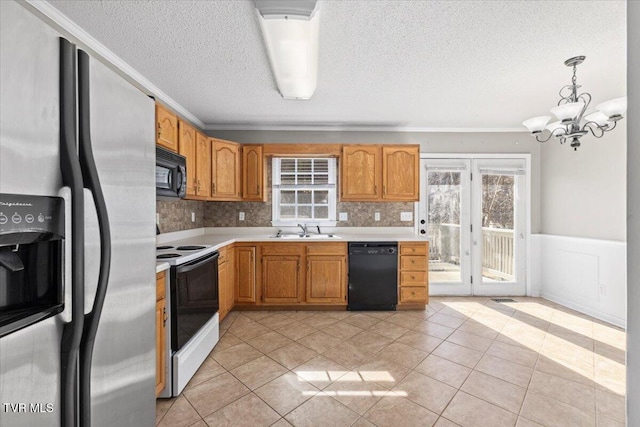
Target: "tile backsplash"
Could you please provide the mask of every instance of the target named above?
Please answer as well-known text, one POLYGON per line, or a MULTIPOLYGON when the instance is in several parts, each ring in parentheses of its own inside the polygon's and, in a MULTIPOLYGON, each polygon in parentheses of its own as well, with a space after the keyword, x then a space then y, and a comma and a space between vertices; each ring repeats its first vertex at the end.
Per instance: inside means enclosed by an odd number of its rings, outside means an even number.
MULTIPOLYGON (((271 227, 272 206, 270 202, 208 202, 183 200, 171 201, 165 201, 157 200, 157 211, 160 215, 160 232, 172 232, 204 227, 271 227), (245 216, 244 222, 238 219, 240 212, 244 212, 245 216), (191 212, 195 213, 195 222, 191 222, 191 212)), ((400 221, 400 212, 413 212, 414 206, 413 202, 337 202, 337 213, 346 212, 348 216, 348 221, 338 221, 337 226, 352 227, 410 227, 414 223, 400 221), (375 212, 380 212, 380 221, 374 221, 375 212)))
MULTIPOLYGON (((157 211, 160 215, 160 221, 159 225, 161 232, 172 232, 204 227, 270 227, 272 215, 271 190, 271 169, 269 160, 267 168, 267 202, 210 202, 168 199, 164 200, 157 200, 157 211), (239 212, 244 212, 245 216, 244 222, 239 220, 239 212), (190 221, 192 211, 195 215, 195 222, 190 221)), ((411 227, 413 222, 400 221, 400 212, 414 212, 414 202, 343 202, 337 201, 337 213, 345 212, 348 216, 348 221, 338 221, 337 226, 352 227, 411 227), (376 211, 380 214, 380 221, 374 221, 376 211)))

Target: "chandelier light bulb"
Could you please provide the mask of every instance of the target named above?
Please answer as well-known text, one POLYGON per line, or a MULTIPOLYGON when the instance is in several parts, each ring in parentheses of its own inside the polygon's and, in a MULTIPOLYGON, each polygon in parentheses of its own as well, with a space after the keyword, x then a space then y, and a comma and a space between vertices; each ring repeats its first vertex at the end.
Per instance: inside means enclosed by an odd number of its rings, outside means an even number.
POLYGON ((610 117, 600 111, 596 111, 584 117, 585 122, 594 122, 599 126, 603 127, 608 126, 610 125, 609 118, 610 117))
POLYGON ((540 116, 536 117, 523 121, 523 125, 528 128, 529 131, 533 133, 538 133, 542 132, 547 124, 551 118, 551 116, 540 116))
POLYGON ((596 106, 596 109, 601 111, 604 115, 611 119, 619 120, 626 111, 627 107, 627 97, 621 97, 601 103, 596 106))
POLYGON ((555 115, 559 120, 564 122, 571 121, 575 120, 583 109, 585 105, 584 102, 579 102, 565 103, 551 109, 551 113, 555 115))

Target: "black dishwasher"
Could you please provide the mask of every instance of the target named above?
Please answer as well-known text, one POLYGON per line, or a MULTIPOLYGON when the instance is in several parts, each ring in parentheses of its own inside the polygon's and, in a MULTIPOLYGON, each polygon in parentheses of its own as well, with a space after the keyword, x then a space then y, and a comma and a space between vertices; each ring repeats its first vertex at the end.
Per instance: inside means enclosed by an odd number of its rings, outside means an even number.
POLYGON ((349 246, 349 259, 348 310, 396 310, 397 299, 398 251, 397 242, 351 242, 349 246))

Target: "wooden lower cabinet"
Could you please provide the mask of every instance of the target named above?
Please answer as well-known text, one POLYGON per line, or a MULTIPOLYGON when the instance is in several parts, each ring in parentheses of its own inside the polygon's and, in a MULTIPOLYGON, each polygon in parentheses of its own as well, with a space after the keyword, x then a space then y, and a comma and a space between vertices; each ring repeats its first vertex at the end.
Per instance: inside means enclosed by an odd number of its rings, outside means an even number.
POLYGON ((399 247, 399 306, 408 305, 421 305, 428 304, 428 242, 400 242, 399 247))
POLYGON ((304 246, 296 244, 286 244, 277 243, 273 244, 265 244, 261 245, 261 280, 262 302, 266 304, 294 304, 302 301, 303 294, 304 274, 302 270, 302 256, 304 252, 304 246))
MULTIPOLYGON (((348 271, 346 242, 282 243, 270 243, 235 243, 235 249, 226 253, 233 253, 236 259, 228 264, 234 267, 235 277, 230 279, 235 285, 234 301, 236 305, 247 306, 345 306, 347 302, 347 283, 348 271)), ((428 242, 400 242, 398 275, 399 283, 399 307, 415 309, 422 307, 428 302, 428 242)))
POLYGON ((308 244, 306 248, 307 258, 306 291, 306 302, 313 304, 323 304, 346 305, 347 275, 347 243, 316 243, 308 244))
POLYGON ((166 323, 167 319, 166 310, 166 272, 157 273, 156 282, 156 396, 165 388, 166 382, 165 370, 166 356, 166 323))
POLYGON ((234 271, 234 251, 231 245, 219 249, 218 268, 218 279, 219 301, 219 320, 222 321, 227 314, 231 311, 234 305, 234 292, 235 294, 234 271))
POLYGON ((234 250, 235 256, 235 302, 242 303, 256 303, 256 252, 257 246, 236 246, 234 250))
POLYGON ((323 303, 346 304, 346 256, 341 256, 312 255, 307 257, 306 303, 323 303))

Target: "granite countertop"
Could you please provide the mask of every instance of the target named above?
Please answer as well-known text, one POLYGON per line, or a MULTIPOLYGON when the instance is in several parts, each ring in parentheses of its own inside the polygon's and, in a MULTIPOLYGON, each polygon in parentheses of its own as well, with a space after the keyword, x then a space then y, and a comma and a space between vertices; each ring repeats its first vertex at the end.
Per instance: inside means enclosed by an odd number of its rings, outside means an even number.
MULTIPOLYGON (((260 228, 253 229, 245 228, 229 229, 204 228, 182 232, 168 233, 157 236, 157 243, 175 246, 184 245, 212 245, 214 250, 236 242, 266 242, 299 243, 319 242, 323 243, 334 242, 375 241, 395 241, 399 242, 410 241, 428 242, 427 238, 417 235, 406 229, 382 231, 366 229, 351 229, 343 228, 344 232, 339 229, 332 229, 328 232, 335 233, 333 238, 319 239, 291 239, 273 238, 278 229, 260 228)), ((293 230, 287 230, 284 232, 296 232, 293 230)))

